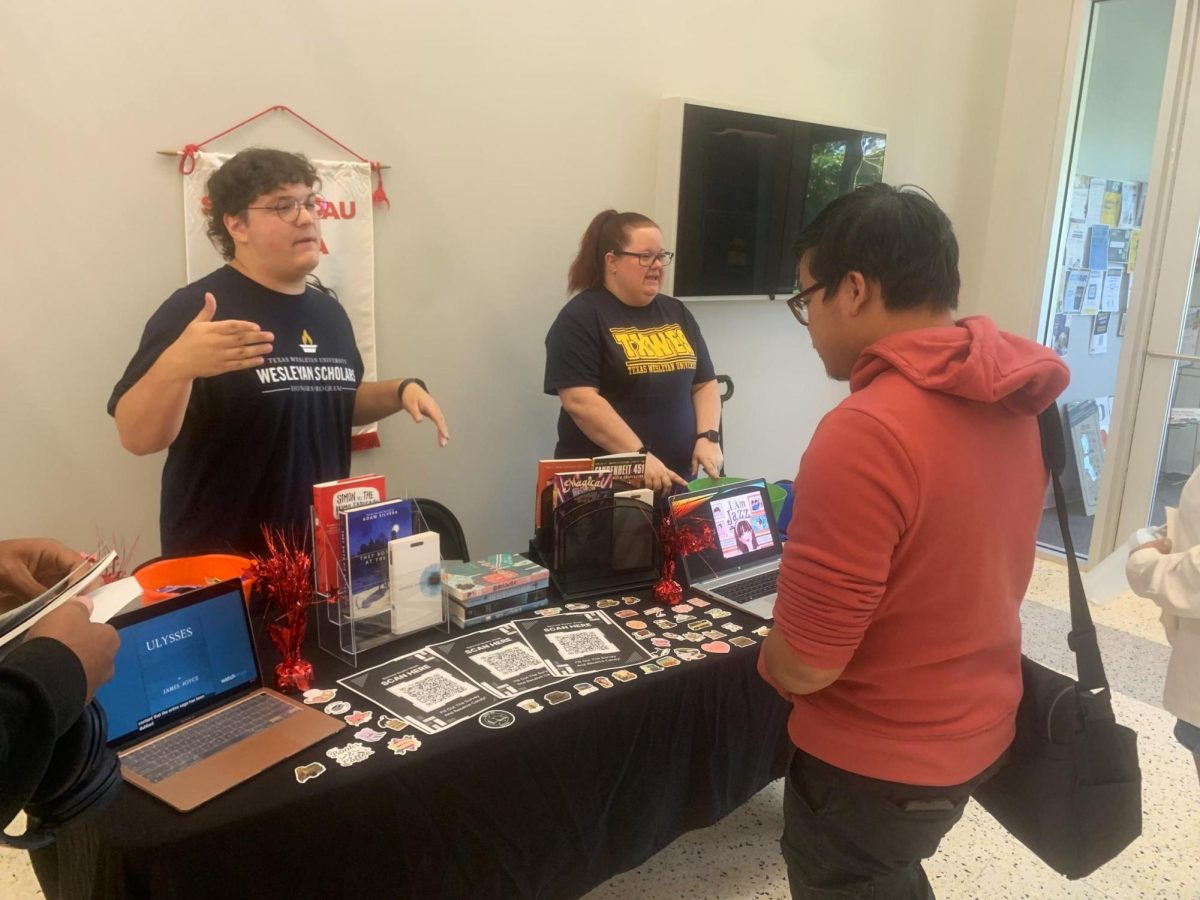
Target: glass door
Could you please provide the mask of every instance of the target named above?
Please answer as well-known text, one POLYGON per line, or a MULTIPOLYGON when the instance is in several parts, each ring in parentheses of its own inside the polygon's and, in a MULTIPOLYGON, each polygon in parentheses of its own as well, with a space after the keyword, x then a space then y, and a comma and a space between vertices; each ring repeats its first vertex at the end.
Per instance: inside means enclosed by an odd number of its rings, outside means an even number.
MULTIPOLYGON (((1119 372, 1138 345, 1129 339, 1129 323, 1136 314, 1144 266, 1143 240, 1147 203, 1155 188, 1151 178, 1166 76, 1176 22, 1177 0, 1096 0, 1091 5, 1085 58, 1061 206, 1057 246, 1047 278, 1050 289, 1042 340, 1064 358, 1071 370, 1071 384, 1061 397, 1069 463, 1064 477, 1073 542, 1080 556, 1102 553, 1103 536, 1097 526, 1114 507, 1103 489, 1108 481, 1121 481, 1122 470, 1110 471, 1114 408, 1123 401, 1119 372)), ((1039 534, 1039 545, 1061 551, 1062 542, 1052 500, 1048 499, 1039 534)))

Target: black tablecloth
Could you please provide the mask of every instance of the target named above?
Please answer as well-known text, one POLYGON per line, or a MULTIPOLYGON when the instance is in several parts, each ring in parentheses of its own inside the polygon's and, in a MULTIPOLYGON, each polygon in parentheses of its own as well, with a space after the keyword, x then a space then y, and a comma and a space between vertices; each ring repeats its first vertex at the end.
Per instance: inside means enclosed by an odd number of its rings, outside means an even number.
MULTIPOLYGON (((682 833, 720 820, 784 771, 790 747, 786 732, 787 705, 754 671, 760 643, 656 672, 583 696, 552 706, 535 693, 544 710, 530 714, 509 699, 495 708, 512 711, 516 723, 496 731, 469 720, 433 736, 410 729, 423 743, 418 750, 396 757, 381 740, 370 759, 345 769, 326 757, 325 750, 355 740, 351 727, 186 815, 129 786, 99 818, 66 830, 55 847, 33 854, 34 866, 50 898, 339 897, 567 898, 579 896, 616 874, 637 866, 682 833), (294 767, 319 760, 328 771, 299 785, 294 767)), ((314 647, 315 687, 332 687, 352 670, 314 647)), ((374 650, 373 664, 439 640, 437 632, 425 632, 374 650)), ((350 701, 354 710, 381 710, 341 686, 336 699, 350 701)), ((760 621, 738 612, 718 623, 738 623, 750 637, 760 621)), ((571 679, 551 689, 564 690, 595 675, 571 679)))

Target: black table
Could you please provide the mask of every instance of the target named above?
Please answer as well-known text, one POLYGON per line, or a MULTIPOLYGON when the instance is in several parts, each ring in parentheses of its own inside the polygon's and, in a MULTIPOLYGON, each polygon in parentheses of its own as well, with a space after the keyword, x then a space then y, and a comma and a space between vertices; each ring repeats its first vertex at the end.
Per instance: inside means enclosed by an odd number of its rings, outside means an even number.
MULTIPOLYGON (((67 830, 56 847, 33 853, 34 867, 50 898, 335 897, 569 898, 579 896, 613 876, 638 865, 686 831, 713 824, 783 773, 791 747, 786 732, 787 704, 759 678, 755 667, 761 640, 751 633, 762 622, 739 612, 717 623, 735 622, 760 643, 673 667, 582 696, 552 707, 535 693, 544 711, 530 714, 509 699, 495 708, 512 711, 516 723, 496 731, 469 720, 433 736, 416 733, 423 746, 398 757, 381 740, 368 760, 344 769, 325 756, 326 749, 354 740, 352 727, 186 815, 129 786, 99 818, 67 830), (328 771, 300 785, 293 768, 319 760, 328 771)), ((318 687, 331 687, 352 670, 315 647, 310 652, 318 687)), ((371 665, 440 640, 435 632, 424 632, 374 650, 371 665)), ((341 686, 337 696, 359 710, 381 710, 341 686)), ((552 689, 567 690, 590 676, 571 679, 552 689)))

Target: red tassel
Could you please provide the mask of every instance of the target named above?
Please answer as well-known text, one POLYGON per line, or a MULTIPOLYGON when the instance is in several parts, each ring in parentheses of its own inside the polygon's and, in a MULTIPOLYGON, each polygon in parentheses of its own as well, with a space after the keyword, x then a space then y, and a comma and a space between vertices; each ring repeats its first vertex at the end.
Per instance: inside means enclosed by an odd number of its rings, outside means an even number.
POLYGON ((200 149, 199 145, 193 144, 187 144, 183 150, 178 166, 179 172, 184 175, 189 175, 193 173, 195 168, 196 162, 195 155, 200 149))
POLYGON ((390 210, 390 201, 384 188, 380 163, 371 161, 370 165, 371 171, 375 173, 377 185, 372 195, 373 205, 386 205, 390 210))

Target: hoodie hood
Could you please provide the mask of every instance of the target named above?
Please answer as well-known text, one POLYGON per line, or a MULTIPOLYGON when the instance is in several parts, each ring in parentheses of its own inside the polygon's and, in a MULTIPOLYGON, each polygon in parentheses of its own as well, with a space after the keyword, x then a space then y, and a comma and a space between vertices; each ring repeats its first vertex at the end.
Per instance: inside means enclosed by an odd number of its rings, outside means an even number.
POLYGON ((1069 368, 1052 350, 1021 337, 999 331, 991 320, 985 317, 969 317, 958 321, 953 327, 921 329, 896 333, 872 344, 861 354, 850 376, 850 391, 861 390, 886 371, 895 370, 920 388, 983 403, 998 403, 1014 413, 1036 415, 1048 407, 1069 383, 1069 368))

